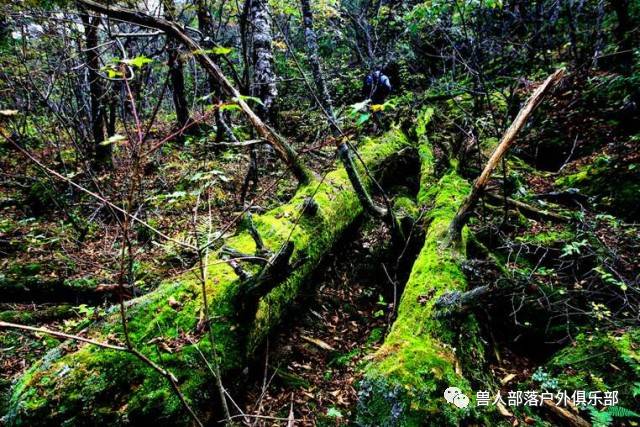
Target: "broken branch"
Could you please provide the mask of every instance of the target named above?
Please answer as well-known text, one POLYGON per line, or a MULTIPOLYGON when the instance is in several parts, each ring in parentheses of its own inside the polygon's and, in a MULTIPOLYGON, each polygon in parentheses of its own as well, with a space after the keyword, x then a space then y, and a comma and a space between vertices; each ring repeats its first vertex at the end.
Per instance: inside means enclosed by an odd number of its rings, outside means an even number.
POLYGON ((547 91, 561 79, 564 74, 564 69, 559 69, 547 78, 544 83, 537 88, 520 111, 501 139, 500 143, 490 158, 481 174, 474 182, 471 192, 459 209, 456 215, 450 225, 448 241, 459 241, 461 231, 469 218, 469 214, 474 207, 487 184, 490 178, 492 173, 513 144, 519 131, 524 127, 529 116, 541 102, 547 91))

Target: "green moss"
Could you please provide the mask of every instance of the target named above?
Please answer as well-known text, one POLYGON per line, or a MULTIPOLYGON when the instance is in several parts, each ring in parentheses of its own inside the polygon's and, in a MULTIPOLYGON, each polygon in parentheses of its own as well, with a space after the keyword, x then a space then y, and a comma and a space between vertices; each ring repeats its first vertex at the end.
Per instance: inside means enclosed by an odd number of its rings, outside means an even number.
MULTIPOLYGON (((289 235, 296 247, 291 261, 300 265, 285 281, 262 300, 253 325, 239 325, 234 301, 241 284, 230 266, 220 261, 214 252, 209 256, 207 292, 211 313, 214 342, 210 342, 207 334, 197 328, 203 305, 199 282, 194 270, 161 283, 156 291, 131 301, 127 310, 129 335, 137 349, 175 374, 186 397, 196 407, 207 408, 207 418, 220 419, 210 410, 215 398, 213 387, 214 381, 202 355, 210 361, 214 345, 227 387, 234 387, 233 373, 239 371, 272 326, 276 324, 304 285, 304 280, 340 235, 362 211, 344 170, 340 168, 328 174, 323 182, 313 182, 299 189, 290 202, 253 219, 267 247, 277 251, 289 235), (313 196, 319 207, 318 213, 312 217, 299 217, 302 204, 306 196, 313 196), (177 309, 168 304, 169 298, 181 302, 177 309), (248 331, 250 335, 246 341, 242 334, 248 331), (163 347, 171 348, 172 352, 163 351, 163 347), (157 346, 159 341, 167 346, 157 346)), ((177 397, 160 375, 128 353, 107 350, 88 345, 83 345, 63 356, 58 349, 31 368, 16 384, 10 400, 6 423, 10 425, 59 424, 111 424, 142 423, 148 421, 185 425, 189 421, 177 397)), ((400 130, 392 130, 380 138, 366 140, 360 147, 360 154, 370 168, 374 169, 388 156, 409 143, 400 130)), ((118 310, 114 306, 106 319, 90 328, 87 335, 97 340, 122 340, 123 335, 118 310)), ((226 240, 225 244, 243 252, 254 252, 255 246, 248 232, 244 231, 226 240)))
POLYGON ((589 177, 589 169, 585 169, 585 170, 569 175, 560 178, 556 180, 555 184, 559 186, 566 187, 575 187, 579 186, 587 181, 589 177))
POLYGON ((640 210, 637 200, 640 194, 640 168, 635 167, 633 163, 627 163, 623 160, 614 160, 607 156, 599 156, 591 163, 581 166, 581 169, 572 174, 558 178, 555 183, 558 187, 571 188, 577 188, 586 194, 595 197, 599 203, 613 212, 625 218, 636 218, 640 210))
POLYGON ((516 238, 517 241, 522 243, 545 247, 552 247, 561 246, 568 242, 572 242, 576 240, 576 233, 567 226, 559 229, 546 230, 535 234, 529 234, 516 238))
POLYGON ((421 202, 426 203, 429 195, 433 201, 433 206, 428 215, 429 226, 423 247, 415 262, 398 308, 398 316, 382 347, 374 354, 373 361, 366 368, 359 394, 358 422, 363 425, 400 425, 405 426, 424 425, 426 419, 433 425, 458 425, 461 420, 471 415, 469 409, 459 409, 443 400, 443 392, 447 387, 456 386, 472 396, 470 382, 459 372, 472 364, 464 362, 473 359, 477 367, 483 358, 482 346, 479 342, 477 325, 471 317, 458 321, 460 330, 464 331, 465 339, 460 339, 458 332, 448 321, 437 319, 434 315, 434 302, 444 293, 455 290, 465 290, 466 280, 459 263, 464 256, 464 242, 458 247, 447 247, 443 245, 450 223, 469 190, 469 184, 453 172, 449 172, 435 185, 431 185, 421 202), (456 349, 457 343, 463 343, 460 349, 456 349))
POLYGON ((421 163, 420 184, 417 200, 419 204, 423 206, 430 203, 433 195, 431 192, 434 186, 435 161, 435 157, 429 143, 425 140, 419 147, 419 154, 421 163))
POLYGON ((568 390, 605 391, 619 391, 620 405, 638 411, 640 407, 637 399, 633 395, 634 383, 640 383, 640 329, 634 328, 621 334, 599 333, 591 335, 584 333, 577 336, 575 342, 561 350, 546 364, 545 369, 554 377, 558 379, 559 388, 568 390))
POLYGON ((393 210, 397 217, 401 219, 407 217, 415 219, 418 215, 419 211, 414 200, 410 197, 405 196, 396 197, 393 201, 393 210))
POLYGON ((29 325, 45 321, 56 320, 75 316, 76 312, 72 306, 64 304, 65 305, 56 305, 39 309, 35 311, 28 310, 24 309, 0 311, 0 321, 16 323, 29 325))

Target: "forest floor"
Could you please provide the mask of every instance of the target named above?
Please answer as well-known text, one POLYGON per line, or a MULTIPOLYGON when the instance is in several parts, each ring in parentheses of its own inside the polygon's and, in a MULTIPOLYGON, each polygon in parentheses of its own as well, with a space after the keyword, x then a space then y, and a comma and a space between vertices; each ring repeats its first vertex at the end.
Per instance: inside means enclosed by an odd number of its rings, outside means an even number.
POLYGON ((393 315, 393 281, 385 272, 392 271, 393 256, 382 249, 390 237, 385 226, 368 221, 363 230, 347 233, 310 281, 309 291, 303 296, 304 307, 295 311, 279 330, 269 339, 264 355, 256 364, 265 368, 262 373, 258 371, 244 398, 246 403, 245 414, 279 418, 274 420, 247 417, 248 424, 267 425, 279 425, 292 413, 299 425, 342 425, 354 421, 357 398, 356 388, 360 369, 366 362, 368 357, 381 343, 393 315))

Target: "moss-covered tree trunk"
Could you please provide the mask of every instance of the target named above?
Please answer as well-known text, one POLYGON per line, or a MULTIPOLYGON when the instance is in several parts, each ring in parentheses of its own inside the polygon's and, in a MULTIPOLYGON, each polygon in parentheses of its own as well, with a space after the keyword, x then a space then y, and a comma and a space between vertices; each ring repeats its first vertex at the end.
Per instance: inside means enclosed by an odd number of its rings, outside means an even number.
POLYGON ((413 266, 398 308, 398 316, 383 344, 373 356, 373 361, 366 367, 359 393, 358 424, 373 426, 458 425, 462 419, 470 416, 471 408, 461 409, 445 401, 443 393, 449 386, 459 387, 468 397, 472 398, 469 378, 476 375, 466 370, 472 363, 477 367, 483 366, 484 354, 478 335, 478 327, 472 315, 453 321, 435 318, 435 302, 443 293, 466 289, 466 280, 460 265, 465 256, 464 244, 466 228, 463 232, 463 239, 454 246, 446 246, 448 228, 458 209, 469 192, 471 186, 452 168, 437 183, 434 176, 433 154, 427 141, 420 146, 422 165, 421 187, 418 196, 419 204, 428 209, 425 242, 413 266))
MULTIPOLYGON (((326 252, 363 210, 343 168, 339 168, 327 175, 322 182, 315 181, 300 188, 290 202, 259 216, 252 219, 268 249, 278 251, 289 237, 294 246, 292 261, 297 266, 284 281, 260 301, 256 314, 251 316, 250 324, 242 323, 247 313, 238 313, 237 297, 245 283, 240 280, 231 266, 210 255, 206 285, 215 349, 226 388, 233 390, 234 382, 257 346, 294 300, 311 272, 326 252), (313 197, 318 207, 317 212, 299 216, 308 197, 313 197)), ((189 418, 179 400, 165 379, 131 354, 73 342, 67 342, 50 352, 19 379, 13 389, 5 421, 7 425, 96 424, 117 425, 150 421, 157 423, 188 424, 189 418)), ((216 421, 224 417, 216 409, 215 383, 210 370, 212 346, 203 324, 201 284, 193 271, 163 282, 156 291, 129 302, 127 312, 129 334, 134 346, 156 363, 174 373, 182 391, 203 419, 216 421)), ((400 131, 392 130, 380 138, 365 141, 360 148, 362 156, 368 166, 373 169, 393 153, 407 145, 408 141, 400 131)), ((115 307, 108 318, 90 327, 86 336, 102 341, 123 342, 122 330, 115 307)), ((225 246, 246 253, 254 253, 255 243, 249 232, 243 231, 225 242, 225 246)))

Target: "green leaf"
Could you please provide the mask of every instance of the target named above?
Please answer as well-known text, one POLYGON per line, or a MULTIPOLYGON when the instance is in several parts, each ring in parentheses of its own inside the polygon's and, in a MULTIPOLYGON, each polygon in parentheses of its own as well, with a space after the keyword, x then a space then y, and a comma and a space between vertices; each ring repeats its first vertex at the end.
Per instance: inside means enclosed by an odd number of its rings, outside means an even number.
POLYGON ((238 104, 234 103, 224 103, 219 106, 220 111, 226 111, 241 110, 241 108, 238 104))
POLYGON ((217 46, 211 49, 210 48, 211 53, 215 55, 226 55, 232 52, 232 48, 220 46, 217 46))
POLYGON ((216 175, 220 180, 224 182, 228 182, 232 180, 231 179, 225 175, 222 171, 214 169, 214 170, 211 171, 211 174, 216 175))
POLYGON ((145 64, 153 62, 153 60, 144 56, 145 55, 141 55, 134 58, 122 60, 123 63, 133 66, 139 69, 143 67, 145 64))
POLYGON ((124 76, 123 73, 112 68, 107 68, 106 70, 108 78, 113 79, 117 78, 121 78, 124 76))
POLYGON ((633 397, 635 397, 640 396, 640 382, 635 382, 633 386, 632 393, 633 397))
POLYGON ((343 416, 340 410, 334 407, 330 407, 327 411, 327 417, 338 418, 342 418, 343 416))
POLYGON ((214 55, 226 55, 230 54, 233 50, 232 48, 228 47, 221 46, 217 46, 210 49, 198 49, 193 51, 192 54, 195 55, 213 54, 214 55))
POLYGON ((640 418, 640 414, 637 413, 625 407, 621 406, 612 406, 607 408, 607 412, 616 418, 640 418))
POLYGON ((370 114, 368 113, 363 113, 365 114, 361 114, 356 122, 357 125, 360 125, 367 121, 370 117, 370 114))
POLYGON ((590 414, 591 419, 593 427, 606 427, 610 426, 613 421, 613 416, 605 411, 600 411, 596 408, 592 406, 588 406, 587 408, 590 414))
MULTIPOLYGON (((239 95, 238 99, 246 102, 247 101, 252 101, 260 105, 264 106, 264 105, 261 99, 256 97, 243 95, 239 95)), ((234 100, 235 100, 237 101, 238 100, 234 98, 234 100)))

